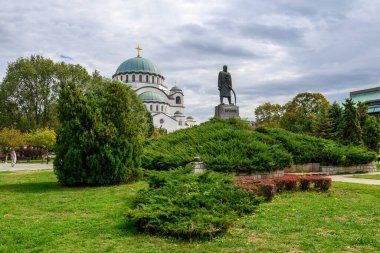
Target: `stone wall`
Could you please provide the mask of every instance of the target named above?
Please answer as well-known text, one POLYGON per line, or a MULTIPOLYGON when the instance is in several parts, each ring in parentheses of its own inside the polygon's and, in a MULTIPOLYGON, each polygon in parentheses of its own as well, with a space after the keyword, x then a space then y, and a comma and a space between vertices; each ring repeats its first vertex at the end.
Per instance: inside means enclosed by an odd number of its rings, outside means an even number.
POLYGON ((375 162, 371 162, 373 163, 359 165, 353 166, 321 166, 321 172, 324 172, 328 174, 328 175, 341 174, 348 174, 361 173, 376 172, 376 166, 375 162))
POLYGON ((284 172, 287 173, 303 173, 316 172, 320 172, 320 164, 318 163, 307 163, 305 164, 294 164, 290 167, 284 169, 284 172))
POLYGON ((284 170, 275 170, 277 171, 268 172, 264 172, 250 173, 252 174, 246 173, 239 173, 233 172, 232 175, 235 176, 249 176, 258 179, 268 179, 270 178, 284 176, 284 170))

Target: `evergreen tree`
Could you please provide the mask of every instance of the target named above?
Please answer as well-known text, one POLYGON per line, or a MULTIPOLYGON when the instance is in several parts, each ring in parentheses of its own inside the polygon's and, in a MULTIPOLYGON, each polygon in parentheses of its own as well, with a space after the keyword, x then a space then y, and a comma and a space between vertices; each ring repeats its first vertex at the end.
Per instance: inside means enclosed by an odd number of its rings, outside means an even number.
POLYGON ((343 103, 344 109, 342 115, 341 122, 339 126, 338 135, 338 136, 342 143, 348 144, 352 144, 357 145, 362 143, 362 139, 361 137, 362 131, 360 127, 359 117, 357 107, 356 109, 355 104, 352 99, 346 99, 344 105, 343 103))
POLYGON ((366 119, 363 129, 363 141, 366 147, 370 150, 377 152, 379 152, 380 148, 380 127, 379 123, 376 118, 377 117, 371 116, 367 116, 366 119))
POLYGON ((358 102, 357 105, 358 114, 358 118, 361 129, 363 129, 365 125, 367 117, 368 117, 368 107, 365 103, 361 102, 358 102))
POLYGON ((329 116, 328 111, 325 107, 322 107, 313 126, 313 134, 317 136, 326 139, 333 139, 334 135, 333 128, 333 124, 329 116))
POLYGON ((329 117, 332 124, 332 131, 334 134, 334 139, 338 138, 337 137, 337 134, 341 120, 342 114, 342 109, 340 105, 335 101, 329 109, 328 112, 329 117))
POLYGON ((61 183, 67 185, 106 185, 134 181, 139 175, 143 140, 147 134, 149 126, 146 108, 133 90, 120 82, 103 80, 103 89, 96 90, 95 94, 89 93, 85 96, 74 83, 66 84, 61 90, 58 102, 58 111, 60 126, 57 133, 56 156, 54 163, 55 171, 61 183))

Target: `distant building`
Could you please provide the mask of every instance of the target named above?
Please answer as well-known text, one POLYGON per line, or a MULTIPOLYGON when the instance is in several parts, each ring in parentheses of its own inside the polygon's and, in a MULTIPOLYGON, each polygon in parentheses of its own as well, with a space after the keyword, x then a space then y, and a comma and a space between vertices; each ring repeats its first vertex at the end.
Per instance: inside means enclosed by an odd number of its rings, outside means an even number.
POLYGON ((375 87, 377 88, 373 88, 355 91, 350 92, 350 98, 355 102, 363 102, 368 105, 368 114, 372 115, 377 116, 378 119, 380 119, 380 87, 375 87))
POLYGON ((165 79, 156 65, 150 60, 140 56, 141 47, 137 47, 138 53, 137 57, 132 58, 125 61, 117 68, 116 73, 111 77, 115 80, 118 80, 131 86, 135 91, 153 117, 153 123, 156 128, 162 128, 170 132, 180 129, 190 127, 196 125, 194 118, 190 116, 186 118, 184 114, 184 93, 179 87, 175 86, 169 90, 164 82, 165 79))

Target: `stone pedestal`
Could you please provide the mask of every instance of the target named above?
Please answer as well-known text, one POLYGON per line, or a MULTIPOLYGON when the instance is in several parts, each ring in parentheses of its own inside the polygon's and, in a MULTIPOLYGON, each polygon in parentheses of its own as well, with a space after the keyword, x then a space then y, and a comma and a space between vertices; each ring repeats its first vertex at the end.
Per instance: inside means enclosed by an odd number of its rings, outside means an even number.
POLYGON ((239 107, 235 105, 223 104, 221 104, 215 107, 215 117, 224 118, 222 119, 233 118, 240 118, 239 113, 239 107))

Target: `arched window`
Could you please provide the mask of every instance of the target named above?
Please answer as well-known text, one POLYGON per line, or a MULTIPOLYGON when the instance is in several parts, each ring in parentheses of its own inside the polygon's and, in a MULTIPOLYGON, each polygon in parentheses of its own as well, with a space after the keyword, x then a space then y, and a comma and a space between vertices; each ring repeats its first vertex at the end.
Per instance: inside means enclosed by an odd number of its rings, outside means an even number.
POLYGON ((161 111, 163 111, 163 105, 161 105, 161 111))
POLYGON ((139 82, 142 82, 142 75, 139 75, 139 82))
POLYGON ((179 120, 179 126, 182 126, 182 120, 179 120))
POLYGON ((132 75, 132 82, 135 82, 135 75, 132 75))
POLYGON ((120 80, 123 81, 123 76, 120 76, 120 80))
POLYGON ((176 98, 176 104, 181 104, 181 98, 182 97, 178 96, 176 98))
POLYGON ((148 83, 149 78, 147 74, 146 77, 146 83, 148 83))
POLYGON ((150 111, 153 111, 153 107, 154 106, 150 105, 150 111))
POLYGON ((155 77, 153 75, 152 79, 152 83, 156 82, 155 81, 155 77))
POLYGON ((128 82, 128 75, 126 75, 126 82, 128 82))
POLYGON ((160 106, 156 105, 156 111, 159 111, 159 107, 160 106))

